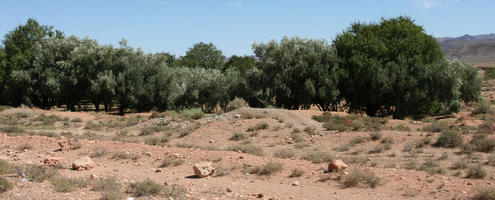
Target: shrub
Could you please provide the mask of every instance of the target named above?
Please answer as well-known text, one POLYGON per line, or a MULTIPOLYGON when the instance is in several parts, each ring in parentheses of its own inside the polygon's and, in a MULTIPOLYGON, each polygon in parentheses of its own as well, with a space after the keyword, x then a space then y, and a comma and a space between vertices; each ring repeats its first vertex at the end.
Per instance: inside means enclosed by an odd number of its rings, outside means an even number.
POLYGON ((232 111, 240 108, 249 107, 248 103, 243 99, 238 97, 236 97, 231 101, 229 102, 226 108, 226 111, 232 111))
POLYGON ((121 191, 121 186, 117 179, 112 177, 108 178, 99 178, 94 180, 90 183, 91 185, 91 191, 97 191, 102 193, 103 197, 103 199, 110 200, 118 200, 122 199, 123 195, 121 191))
POLYGON ((99 148, 94 149, 94 150, 89 156, 92 158, 98 158, 103 156, 107 154, 108 154, 108 150, 105 148, 97 147, 99 148))
POLYGON ((27 143, 20 145, 18 148, 19 151, 22 152, 25 150, 29 150, 32 149, 32 145, 27 143))
POLYGON ((304 132, 308 133, 309 134, 313 134, 315 132, 316 128, 316 127, 311 126, 307 126, 304 128, 304 132))
POLYGON ((476 165, 468 168, 466 178, 481 179, 485 178, 487 175, 487 173, 485 169, 480 165, 476 165))
POLYGON ((423 131, 428 132, 441 132, 447 130, 449 130, 449 128, 448 124, 442 121, 434 121, 428 125, 423 127, 423 131))
POLYGON ((6 132, 8 136, 19 133, 22 133, 27 132, 23 129, 18 127, 18 126, 10 125, 12 126, 8 126, 0 127, 0 131, 4 132, 5 134, 6 132))
POLYGON ((133 154, 125 152, 117 152, 112 155, 111 159, 117 160, 121 160, 130 159, 135 161, 139 159, 140 157, 141 156, 137 154, 133 154))
POLYGON ((169 142, 171 134, 163 134, 162 136, 158 136, 150 137, 146 138, 144 142, 146 143, 144 144, 159 146, 165 146, 165 144, 169 142))
POLYGON ((485 114, 494 113, 495 111, 491 106, 491 104, 485 101, 482 101, 478 104, 477 104, 472 112, 474 114, 485 114))
POLYGON ((292 150, 288 149, 280 149, 274 152, 274 156, 278 158, 282 158, 284 159, 291 158, 295 156, 295 154, 292 150))
POLYGON ((50 181, 54 187, 54 189, 56 192, 60 192, 64 193, 73 192, 76 188, 80 187, 79 188, 85 187, 88 185, 88 181, 86 179, 82 178, 75 178, 69 179, 71 178, 67 178, 57 177, 59 178, 54 178, 50 180, 50 181))
POLYGON ((462 137, 459 133, 452 131, 443 131, 437 140, 433 145, 436 147, 453 148, 461 146, 463 143, 463 141, 462 137))
POLYGON ((170 156, 165 157, 162 163, 162 164, 158 167, 163 168, 171 166, 177 166, 181 165, 185 163, 185 160, 183 159, 178 158, 170 155, 170 156))
POLYGON ((463 146, 463 151, 464 153, 468 153, 473 151, 482 152, 488 153, 493 151, 494 149, 495 151, 495 139, 492 138, 490 139, 487 138, 487 135, 483 134, 476 134, 478 135, 474 135, 471 141, 463 146))
POLYGON ((380 140, 382 136, 382 134, 378 132, 374 132, 370 133, 370 139, 374 141, 380 140))
POLYGON ((80 118, 78 117, 77 117, 75 119, 74 117, 71 121, 70 119, 70 122, 75 123, 80 123, 84 121, 80 118))
POLYGON ((9 181, 4 178, 0 177, 0 194, 1 194, 13 188, 13 184, 9 182, 9 181))
POLYGON ((330 112, 324 112, 319 116, 316 115, 312 116, 312 119, 319 122, 326 122, 331 120, 332 116, 330 112))
POLYGON ((264 175, 270 175, 280 171, 283 169, 283 165, 282 164, 277 162, 270 161, 263 166, 258 166, 248 169, 248 171, 247 172, 251 174, 264 175))
POLYGON ((342 180, 342 184, 345 188, 354 187, 358 185, 360 183, 362 183, 369 186, 369 187, 374 188, 380 184, 381 180, 379 177, 378 177, 373 173, 368 171, 364 171, 360 169, 355 168, 350 171, 342 180))
POLYGON ((289 176, 291 178, 297 177, 301 177, 304 173, 304 171, 299 169, 295 169, 291 170, 291 172, 289 176))
POLYGON ((445 170, 443 168, 442 169, 438 163, 432 160, 427 160, 417 169, 419 170, 429 172, 430 174, 434 174, 436 173, 441 174, 445 173, 445 170))
POLYGON ((42 182, 51 178, 55 175, 57 174, 57 173, 56 169, 50 168, 40 165, 29 165, 23 169, 25 176, 29 181, 42 182))
POLYGON ((403 125, 399 125, 397 126, 392 128, 392 130, 403 132, 407 132, 411 130, 409 127, 403 125))
POLYGON ((195 123, 188 127, 179 131, 179 137, 181 138, 186 136, 190 134, 196 130, 197 129, 201 127, 201 124, 199 122, 195 122, 195 123))
POLYGON ((187 109, 182 111, 181 115, 187 118, 193 119, 194 120, 201 119, 204 115, 203 111, 199 108, 194 108, 192 109, 187 109))
POLYGON ((460 169, 466 169, 468 167, 468 163, 465 160, 461 159, 456 161, 455 161, 450 168, 455 170, 460 169))
POLYGON ((290 138, 292 138, 294 142, 300 142, 304 141, 304 138, 299 134, 295 132, 291 132, 290 134, 290 138))
POLYGON ((495 200, 495 188, 484 188, 486 189, 481 189, 477 191, 477 193, 473 196, 473 200, 495 200))
POLYGON ((227 170, 227 169, 223 167, 219 167, 215 169, 215 176, 220 177, 220 176, 224 176, 229 174, 229 170, 227 170))
POLYGON ((335 159, 335 155, 329 153, 318 151, 315 151, 308 153, 302 157, 304 158, 302 159, 310 161, 314 163, 320 163, 329 162, 335 159))
POLYGON ((6 161, 0 159, 0 175, 15 173, 16 171, 15 172, 15 167, 6 161))
POLYGON ((247 139, 247 137, 244 133, 240 132, 237 132, 235 133, 228 139, 234 141, 238 141, 242 140, 247 139))
POLYGON ((143 181, 134 183, 131 183, 127 192, 132 194, 137 197, 146 196, 154 196, 160 194, 160 193, 163 189, 162 185, 158 184, 151 180, 147 180, 143 181))
POLYGON ((252 155, 262 156, 264 153, 262 148, 257 146, 251 145, 235 145, 228 148, 231 151, 239 151, 243 153, 254 154, 252 155))

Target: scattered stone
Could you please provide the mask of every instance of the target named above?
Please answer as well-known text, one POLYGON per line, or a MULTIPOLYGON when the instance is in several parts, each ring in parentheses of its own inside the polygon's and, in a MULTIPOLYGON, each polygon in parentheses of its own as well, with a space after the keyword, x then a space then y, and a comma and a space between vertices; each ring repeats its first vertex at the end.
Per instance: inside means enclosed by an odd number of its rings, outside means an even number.
POLYGON ((79 171, 92 169, 94 166, 94 162, 88 157, 82 157, 82 158, 75 160, 72 164, 72 169, 77 170, 79 171))
POLYGON ((299 186, 300 184, 300 182, 298 181, 296 181, 292 183, 292 186, 299 186))
POLYGON ((145 152, 145 155, 148 156, 152 156, 152 153, 150 152, 145 152))
POLYGON ((349 166, 341 160, 339 159, 335 160, 334 160, 329 163, 328 167, 328 171, 332 171, 330 172, 342 170, 347 168, 349 166))
POLYGON ((261 193, 259 193, 258 195, 257 193, 257 198, 263 198, 265 196, 261 193))
POLYGON ((200 162, 202 163, 198 163, 194 165, 193 164, 193 169, 196 176, 200 178, 208 177, 214 173, 214 168, 212 167, 210 162, 200 162))
POLYGON ((94 174, 91 174, 90 177, 92 179, 96 179, 100 177, 94 174))
POLYGON ((232 189, 228 188, 225 190, 228 192, 232 192, 232 189))
POLYGON ((58 164, 59 164, 65 159, 61 157, 45 157, 43 160, 43 164, 46 166, 50 167, 54 167, 58 164))

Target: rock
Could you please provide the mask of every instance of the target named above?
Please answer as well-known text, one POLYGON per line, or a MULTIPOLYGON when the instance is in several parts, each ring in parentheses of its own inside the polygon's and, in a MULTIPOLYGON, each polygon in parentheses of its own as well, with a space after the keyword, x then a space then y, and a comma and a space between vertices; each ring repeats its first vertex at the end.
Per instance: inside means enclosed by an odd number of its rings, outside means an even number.
POLYGON ((88 157, 83 157, 76 160, 72 163, 72 169, 77 170, 79 171, 92 169, 94 166, 94 162, 88 157))
POLYGON ((212 175, 214 172, 214 168, 212 167, 210 162, 200 162, 202 163, 198 163, 194 165, 193 164, 193 169, 196 176, 200 178, 203 178, 212 175))
POLYGON ((335 160, 334 160, 329 163, 328 167, 328 171, 338 171, 344 169, 345 169, 349 166, 341 160, 339 159, 335 160))
POLYGON ((292 183, 292 186, 299 186, 300 185, 299 181, 296 181, 292 183))
POLYGON ((45 157, 43 160, 43 164, 46 166, 50 167, 54 167, 58 164, 59 164, 65 159, 61 157, 45 157))

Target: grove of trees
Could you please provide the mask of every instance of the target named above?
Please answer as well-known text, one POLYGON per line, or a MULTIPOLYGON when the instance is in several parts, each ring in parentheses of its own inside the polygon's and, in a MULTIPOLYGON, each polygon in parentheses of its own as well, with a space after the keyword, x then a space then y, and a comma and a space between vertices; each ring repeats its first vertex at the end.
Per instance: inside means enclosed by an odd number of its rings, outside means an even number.
POLYGON ((372 116, 385 116, 392 115, 397 118, 451 113, 459 110, 462 102, 476 101, 480 99, 481 80, 475 68, 462 62, 446 60, 434 38, 426 34, 423 28, 407 17, 383 19, 378 23, 354 23, 330 44, 323 40, 284 37, 280 42, 273 41, 253 45, 254 56, 233 56, 227 59, 221 51, 211 43, 198 43, 189 49, 184 56, 178 58, 168 53, 151 54, 128 46, 126 40, 121 40, 118 47, 99 44, 96 40, 66 35, 50 26, 40 25, 34 18, 7 33, 0 48, 0 104, 36 106, 45 109, 62 105, 75 112, 80 104, 93 104, 98 112, 101 104, 106 112, 116 105, 121 115, 130 110, 140 112, 154 109, 160 111, 200 107, 206 112, 213 112, 226 106, 235 97, 244 98, 252 107, 265 107, 271 105, 288 109, 306 109, 313 105, 324 111, 344 109, 354 112, 364 112, 372 116))

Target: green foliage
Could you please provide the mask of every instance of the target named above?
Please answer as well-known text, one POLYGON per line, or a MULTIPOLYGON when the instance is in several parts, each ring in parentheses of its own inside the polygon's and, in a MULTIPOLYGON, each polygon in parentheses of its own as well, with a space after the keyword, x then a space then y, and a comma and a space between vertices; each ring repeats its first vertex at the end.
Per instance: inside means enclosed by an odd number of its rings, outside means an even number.
POLYGON ((51 178, 57 174, 57 173, 56 169, 50 168, 40 165, 28 165, 30 166, 26 166, 22 171, 25 175, 26 177, 29 181, 42 182, 51 178))
POLYGON ((453 131, 443 131, 437 140, 437 141, 432 145, 436 147, 453 148, 462 146, 463 142, 462 136, 458 133, 453 131))
POLYGON ((345 188, 354 187, 359 185, 359 183, 363 183, 371 188, 375 188, 377 186, 381 183, 381 179, 374 174, 374 173, 355 168, 350 171, 349 174, 345 175, 342 180, 342 184, 345 188))
POLYGON ((213 43, 205 43, 201 42, 193 45, 193 47, 189 49, 184 57, 181 57, 180 61, 179 61, 181 65, 193 68, 197 67, 207 69, 222 69, 224 64, 225 57, 220 50, 215 47, 213 43))
POLYGON ((481 179, 485 178, 487 175, 487 173, 485 169, 480 165, 476 165, 468 168, 466 178, 481 179))
POLYGON ((264 175, 271 175, 282 170, 283 169, 283 165, 282 164, 277 162, 270 161, 263 166, 258 166, 248 169, 247 172, 251 174, 264 175))
POLYGON ((90 183, 91 185, 91 191, 97 191, 102 193, 103 197, 103 199, 110 200, 119 200, 123 198, 123 195, 121 191, 121 185, 117 179, 112 177, 108 177, 110 178, 99 178, 94 180, 90 183))
MULTIPOLYGON (((337 60, 333 47, 329 45, 323 40, 318 40, 302 39, 297 37, 293 38, 284 37, 279 43, 272 41, 266 44, 253 44, 253 50, 256 56, 260 61, 258 66, 262 71, 261 78, 266 81, 257 84, 263 85, 267 88, 261 90, 269 93, 268 97, 273 97, 275 100, 274 105, 278 107, 283 107, 288 109, 309 108, 310 105, 315 104, 322 110, 329 110, 341 100, 339 91, 337 87, 339 80, 341 70, 338 69, 337 60)), ((250 78, 248 74, 245 78, 250 78)), ((266 98, 267 101, 272 98, 266 98)))
POLYGON ((475 195, 474 195, 472 199, 475 200, 495 200, 495 188, 485 188, 477 191, 475 195))
MULTIPOLYGON (((479 83, 466 83, 470 81, 478 81, 477 74, 471 73, 465 77, 459 77, 462 73, 445 60, 439 45, 433 37, 425 33, 423 27, 416 25, 413 20, 407 17, 384 18, 378 23, 355 23, 335 39, 334 43, 339 59, 339 66, 343 66, 345 71, 339 86, 340 92, 351 110, 364 110, 369 116, 382 115, 392 115, 396 118, 402 118, 408 116, 420 116, 431 114, 449 113, 459 110, 461 97, 467 100, 476 99, 479 95, 476 90, 479 83), (470 89, 469 84, 477 84, 470 89)), ((472 68, 467 67, 465 71, 473 72, 472 68)))
POLYGON ((329 162, 335 159, 335 155, 326 152, 318 151, 311 151, 313 152, 306 153, 303 157, 304 160, 306 160, 310 161, 314 163, 320 163, 329 162))
POLYGON ((495 68, 487 68, 486 70, 485 68, 484 75, 484 79, 487 80, 495 79, 495 68))
POLYGON ((487 138, 487 135, 483 134, 477 134, 475 135, 474 135, 471 141, 462 147, 462 151, 465 153, 471 153, 474 152, 472 151, 489 153, 495 150, 495 139, 493 138, 487 138))

